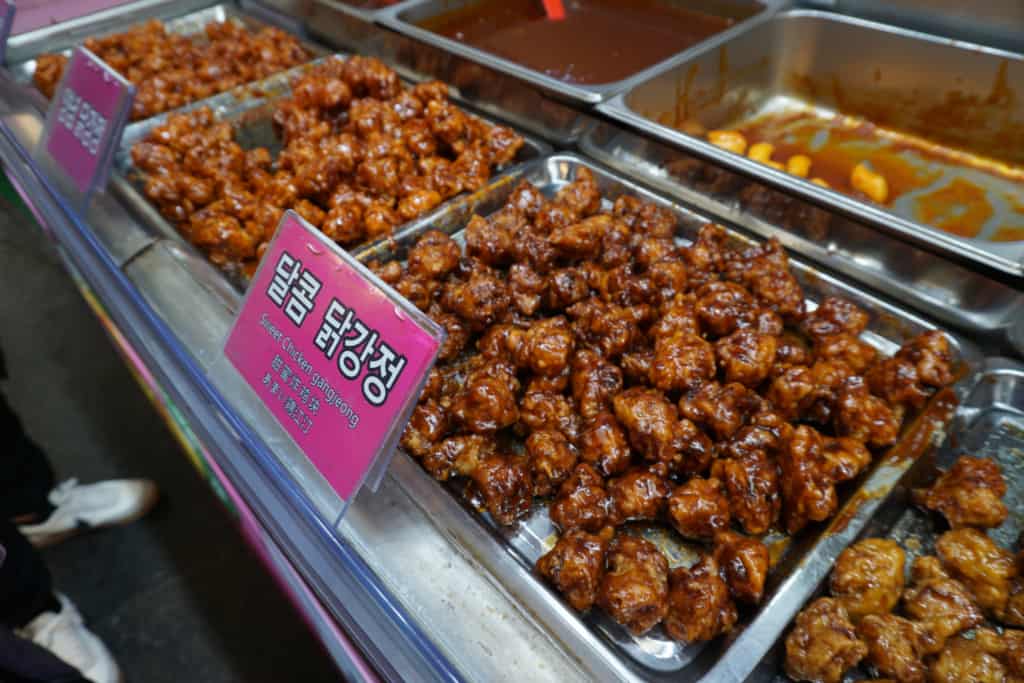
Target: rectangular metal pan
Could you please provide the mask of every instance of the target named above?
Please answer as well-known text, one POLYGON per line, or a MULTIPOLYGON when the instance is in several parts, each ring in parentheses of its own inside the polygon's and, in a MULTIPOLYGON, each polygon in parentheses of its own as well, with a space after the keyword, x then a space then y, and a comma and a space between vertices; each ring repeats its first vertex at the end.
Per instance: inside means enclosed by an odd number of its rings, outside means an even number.
MULTIPOLYGON (((1003 499, 1009 511, 1006 521, 989 534, 999 545, 1012 551, 1017 551, 1017 540, 1024 529, 1024 363, 1004 358, 988 358, 985 362, 976 382, 958 409, 945 442, 931 453, 917 461, 861 533, 860 538, 879 537, 890 538, 898 542, 907 555, 907 567, 918 556, 935 554, 935 540, 950 527, 941 517, 916 507, 910 500, 910 489, 930 486, 940 470, 947 470, 963 454, 992 459, 1000 465, 1008 489, 1003 499)), ((751 681, 773 681, 784 683, 791 680, 781 673, 784 656, 782 639, 758 667, 751 681)), ((865 669, 855 669, 846 679, 868 678, 865 669)))
MULTIPOLYGON (((377 20, 393 7, 404 4, 400 2, 390 6, 362 6, 357 2, 347 2, 343 0, 311 0, 294 9, 300 13, 307 28, 313 35, 336 48, 371 54, 377 54, 374 48, 388 31, 377 20)), ((275 4, 298 4, 291 0, 270 0, 275 4)))
MULTIPOLYGON (((231 122, 236 132, 236 141, 245 150, 260 147, 266 147, 275 159, 281 148, 281 142, 274 131, 272 116, 277 102, 290 95, 293 79, 317 64, 319 60, 278 74, 250 86, 254 95, 240 97, 237 92, 232 91, 193 104, 177 111, 188 111, 205 106, 211 108, 219 120, 231 122)), ((200 254, 199 250, 185 240, 174 226, 148 201, 143 192, 145 181, 144 174, 134 166, 130 154, 132 145, 140 141, 175 112, 170 112, 135 124, 127 128, 115 159, 115 171, 111 177, 110 186, 130 210, 153 234, 175 240, 194 254, 200 254)), ((510 168, 548 153, 550 149, 546 144, 524 135, 524 144, 513 164, 494 173, 494 179, 510 168)), ((421 219, 445 212, 452 205, 473 205, 481 192, 458 195, 441 205, 421 219)), ((233 275, 232 280, 239 291, 244 290, 245 280, 233 275)), ((335 56, 329 56, 320 59, 331 59, 335 56)), ((467 108, 467 113, 477 115, 467 108)))
MULTIPOLYGON (((257 30, 272 24, 273 16, 264 12, 248 11, 234 3, 221 3, 198 10, 173 14, 169 13, 165 7, 159 6, 160 12, 152 13, 158 8, 150 8, 150 12, 134 12, 108 19, 98 20, 93 26, 87 23, 69 34, 60 33, 42 36, 36 40, 24 43, 17 52, 17 58, 9 55, 6 67, 16 82, 30 86, 33 101, 40 110, 45 110, 49 105, 48 100, 31 85, 36 66, 36 58, 43 53, 59 52, 69 55, 72 47, 79 44, 86 38, 104 36, 122 32, 148 19, 161 18, 168 32, 188 36, 200 35, 209 23, 232 21, 240 24, 250 30, 257 30)), ((316 57, 327 54, 328 50, 299 36, 304 47, 316 57)), ((254 86, 251 82, 231 90, 240 98, 242 93, 254 86)), ((215 98, 223 96, 220 92, 215 98)), ((288 29, 295 27, 280 27, 288 29)))
MULTIPOLYGON (((875 462, 870 471, 843 493, 839 512, 826 529, 808 529, 787 546, 771 575, 764 603, 743 617, 743 625, 729 639, 700 646, 684 646, 669 639, 659 630, 637 638, 601 614, 577 615, 533 573, 533 566, 555 533, 544 507, 537 508, 515 528, 500 528, 472 510, 455 491, 448 491, 408 458, 400 481, 409 493, 467 554, 493 574, 495 581, 574 655, 595 680, 742 681, 766 654, 793 615, 815 589, 836 556, 867 523, 875 509, 913 462, 911 442, 925 443, 945 430, 944 421, 925 419, 904 433, 900 443, 875 462)), ((709 218, 685 206, 679 205, 572 154, 559 154, 519 167, 494 184, 474 210, 484 215, 499 209, 520 180, 529 180, 549 196, 573 179, 579 167, 591 168, 606 200, 628 193, 669 208, 680 218, 678 241, 689 244, 709 218)), ((813 302, 830 295, 845 297, 870 312, 872 320, 864 340, 891 354, 905 340, 932 326, 926 321, 795 259, 791 267, 813 302)), ((424 230, 436 228, 454 235, 457 241, 474 208, 459 207, 411 225, 385 242, 361 250, 355 255, 363 261, 402 259, 424 230)), ((949 394, 965 392, 980 362, 978 351, 968 342, 951 335, 961 366, 962 379, 949 394)), ((656 540, 677 564, 690 553, 684 545, 667 533, 656 540)), ((754 242, 728 227, 740 245, 754 242)), ((939 414, 948 410, 938 398, 932 407, 939 414)))
POLYGON ((911 306, 944 323, 969 332, 975 338, 984 338, 994 345, 1012 345, 1024 355, 1024 298, 1018 286, 975 270, 965 264, 929 252, 843 214, 839 214, 733 170, 708 162, 693 154, 606 121, 596 123, 584 133, 579 142, 581 152, 630 177, 722 217, 762 237, 778 237, 786 247, 911 306))
MULTIPOLYGON (((1013 238, 1012 230, 1024 226, 1024 211, 1019 196, 1024 184, 1024 109, 1012 95, 1024 88, 1024 56, 826 12, 795 10, 784 12, 719 45, 706 48, 600 106, 603 113, 707 159, 906 239, 989 269, 1018 277, 1024 274, 1024 241, 992 241, 993 237, 1013 238), (880 158, 882 149, 914 181, 888 205, 876 204, 828 189, 711 145, 702 138, 704 131, 761 125, 772 120, 778 137, 790 139, 840 125, 855 138, 843 154, 880 158), (962 236, 926 225, 935 220, 959 223, 962 236), (982 198, 960 202, 965 187, 982 198), (969 209, 978 213, 969 220, 963 212, 969 209)), ((805 145, 816 148, 823 140, 814 134, 805 145)))

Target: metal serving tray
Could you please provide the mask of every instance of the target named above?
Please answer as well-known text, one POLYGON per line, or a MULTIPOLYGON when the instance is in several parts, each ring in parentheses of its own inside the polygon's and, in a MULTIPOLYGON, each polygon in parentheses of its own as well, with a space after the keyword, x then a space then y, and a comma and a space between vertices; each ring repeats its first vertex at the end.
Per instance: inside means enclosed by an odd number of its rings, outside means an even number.
MULTIPOLYGON (((102 16, 93 23, 86 22, 72 31, 44 34, 31 41, 25 41, 16 52, 11 50, 6 67, 16 82, 30 86, 33 102, 42 112, 50 103, 32 84, 38 55, 45 53, 59 52, 69 56, 72 47, 91 37, 101 37, 123 32, 136 25, 150 19, 157 18, 163 20, 168 32, 187 36, 202 35, 206 24, 233 21, 252 31, 274 24, 296 33, 294 26, 280 26, 275 16, 264 11, 246 9, 235 3, 220 3, 202 9, 182 12, 195 3, 182 3, 174 13, 165 5, 152 5, 110 17, 102 16)), ((300 42, 314 57, 325 55, 328 50, 300 37, 300 42)), ((240 93, 252 87, 254 82, 236 87, 232 92, 240 93)), ((226 93, 220 93, 212 98, 218 98, 226 93)))
MULTIPOLYGON (((377 54, 375 47, 382 39, 382 34, 389 33, 378 21, 383 14, 392 8, 405 3, 399 2, 389 6, 361 6, 356 2, 346 2, 342 0, 308 0, 300 10, 305 23, 311 33, 334 47, 369 54, 377 54)), ((289 4, 295 4, 293 0, 283 0, 289 4)), ((270 0, 276 4, 282 0, 270 0)))
POLYGON ((986 339, 996 346, 1010 344, 1024 355, 1024 296, 1018 287, 981 273, 959 262, 943 258, 855 220, 727 168, 705 161, 698 156, 602 120, 586 131, 579 142, 581 152, 626 175, 719 216, 763 237, 777 237, 786 247, 922 311, 936 319, 986 339))
MULTIPOLYGON (((116 156, 110 186, 118 194, 133 213, 156 235, 176 240, 193 254, 201 254, 199 250, 183 238, 179 232, 148 200, 143 193, 145 174, 134 166, 131 157, 131 148, 135 143, 145 139, 154 128, 164 123, 169 116, 209 106, 219 120, 231 122, 236 130, 236 141, 245 150, 260 147, 267 148, 275 160, 281 149, 281 142, 275 133, 272 118, 276 103, 290 95, 292 80, 322 61, 345 55, 331 55, 281 73, 245 87, 241 94, 236 89, 190 105, 181 109, 138 122, 127 128, 116 156)), ((497 169, 492 176, 492 181, 511 168, 548 153, 551 149, 546 144, 523 134, 524 144, 515 161, 508 166, 497 169)), ((458 205, 473 206, 479 199, 482 190, 475 193, 464 193, 448 200, 420 219, 425 220, 458 205)), ((246 280, 239 274, 232 274, 231 279, 239 290, 244 290, 246 280)), ((477 114, 464 107, 472 116, 477 114)))
MULTIPOLYGON (((1001 467, 1008 491, 1003 499, 1009 511, 1006 521, 988 534, 1001 546, 1012 551, 1017 550, 1017 540, 1024 527, 1024 364, 1003 358, 991 358, 986 360, 977 382, 962 403, 951 426, 949 436, 941 446, 917 461, 860 534, 860 538, 883 537, 897 541, 907 554, 907 568, 915 557, 935 553, 935 540, 949 528, 942 516, 917 508, 910 500, 910 489, 930 486, 940 470, 947 470, 959 456, 966 454, 995 460, 1001 467)), ((751 681, 790 681, 781 673, 784 654, 783 636, 770 654, 758 667, 751 681)), ((860 667, 846 676, 849 681, 867 677, 867 671, 860 667)), ((824 594, 824 582, 819 593, 824 594)))
POLYGON ((994 242, 989 239, 998 228, 1024 226, 1024 210, 1019 199, 1024 185, 1024 108, 1011 94, 1024 88, 1024 56, 831 13, 808 10, 786 11, 719 45, 707 47, 599 107, 601 112, 696 154, 891 233, 994 270, 1016 276, 1024 275, 1024 242, 994 242), (838 115, 854 115, 867 121, 869 153, 885 141, 895 141, 898 158, 915 172, 942 172, 928 186, 904 194, 887 207, 855 199, 718 148, 682 129, 699 131, 737 127, 769 115, 776 119, 799 114, 812 117, 823 127, 838 115), (993 213, 975 237, 961 237, 926 225, 916 218, 925 195, 950 186, 955 178, 984 190, 993 213), (877 132, 875 123, 903 133, 877 132), (961 163, 949 160, 957 153, 961 163))
MULTIPOLYGON (((980 362, 979 353, 969 342, 950 336, 961 363, 961 381, 944 397, 933 400, 926 417, 906 429, 900 443, 876 461, 871 470, 841 492, 841 509, 830 524, 807 529, 790 543, 779 546, 781 558, 773 569, 763 604, 742 614, 741 626, 730 638, 702 645, 684 646, 666 637, 660 628, 643 637, 636 637, 598 611, 580 617, 532 571, 536 559, 549 549, 555 533, 544 506, 536 506, 529 517, 513 528, 502 528, 471 509, 454 490, 447 490, 413 462, 403 469, 401 483, 428 514, 470 556, 491 572, 498 584, 572 653, 596 680, 741 681, 753 670, 825 575, 836 555, 857 536, 881 501, 910 466, 920 450, 929 447, 934 438, 942 434, 952 408, 949 399, 966 391, 980 362)), ((548 197, 572 180, 580 167, 591 168, 606 200, 628 193, 669 208, 680 218, 679 243, 689 243, 709 218, 640 187, 577 156, 562 153, 521 166, 492 185, 474 210, 485 216, 501 207, 520 179, 536 184, 548 197)), ((926 321, 801 262, 792 261, 792 269, 813 302, 830 295, 846 297, 871 313, 872 321, 863 339, 890 355, 905 340, 931 327, 926 321)), ((356 252, 362 261, 401 259, 424 231, 436 227, 458 238, 474 208, 457 207, 412 224, 391 239, 356 252)), ((674 566, 693 559, 693 552, 671 533, 658 533, 653 539, 666 550, 674 566)), ((728 228, 738 244, 750 244, 754 241, 728 228)))

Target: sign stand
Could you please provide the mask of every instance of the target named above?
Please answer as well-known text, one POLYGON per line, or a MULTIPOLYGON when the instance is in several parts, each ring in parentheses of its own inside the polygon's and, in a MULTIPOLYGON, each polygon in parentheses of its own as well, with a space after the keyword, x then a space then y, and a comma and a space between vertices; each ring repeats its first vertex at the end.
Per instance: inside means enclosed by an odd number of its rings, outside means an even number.
POLYGON ((255 275, 223 349, 227 359, 300 450, 346 505, 363 485, 376 490, 444 340, 444 330, 292 210, 283 217, 255 275))

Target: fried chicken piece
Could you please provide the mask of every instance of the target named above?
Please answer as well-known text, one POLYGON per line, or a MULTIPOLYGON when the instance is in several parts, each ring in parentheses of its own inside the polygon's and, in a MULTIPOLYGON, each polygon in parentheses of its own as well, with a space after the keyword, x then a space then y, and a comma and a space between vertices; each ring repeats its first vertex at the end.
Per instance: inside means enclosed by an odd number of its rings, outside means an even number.
POLYGON ((796 419, 805 413, 815 398, 815 384, 813 375, 810 368, 802 365, 794 365, 782 368, 773 379, 766 394, 768 401, 788 419, 792 420, 796 419))
POLYGON ((480 434, 488 434, 516 423, 520 416, 516 403, 515 393, 518 383, 512 370, 500 362, 490 362, 474 373, 467 380, 465 386, 455 399, 452 410, 453 417, 471 431, 480 434))
POLYGON ((763 596, 765 583, 770 566, 770 556, 768 548, 758 539, 745 536, 729 530, 725 530, 716 534, 714 540, 715 546, 714 557, 734 599, 738 601, 754 604, 759 604, 763 596))
POLYGON ((961 683, 967 681, 974 683, 1007 683, 1007 669, 998 658, 986 650, 988 639, 979 632, 973 640, 960 636, 952 639, 942 650, 930 666, 928 672, 928 682, 933 683, 961 683))
POLYGON ((662 306, 661 315, 649 331, 654 338, 671 336, 675 334, 701 335, 700 325, 695 308, 695 301, 691 295, 677 295, 669 303, 662 306))
POLYGON ((930 633, 934 634, 940 643, 959 632, 980 624, 984 617, 966 587, 960 582, 950 577, 936 557, 932 556, 917 557, 912 566, 912 585, 905 590, 902 597, 903 611, 910 617, 926 625, 930 633))
POLYGON ((605 573, 605 557, 615 530, 607 526, 598 533, 593 534, 579 528, 572 529, 560 536, 554 547, 537 561, 537 571, 562 594, 573 608, 581 612, 589 610, 596 600, 598 590, 605 573))
POLYGON ((470 475, 473 483, 473 492, 479 496, 487 510, 498 523, 509 526, 528 513, 531 505, 533 488, 529 461, 524 457, 498 453, 488 456, 481 460, 470 475))
POLYGON ((837 496, 834 486, 834 481, 828 472, 824 454, 825 444, 821 435, 811 427, 803 425, 796 428, 788 446, 778 457, 783 505, 783 519, 788 533, 795 534, 810 521, 822 521, 828 518, 835 512, 837 505, 837 496))
POLYGON ((816 340, 841 334, 857 337, 866 329, 869 319, 868 314, 850 301, 836 297, 828 297, 812 312, 805 317, 800 326, 802 331, 809 337, 816 340))
POLYGON ((448 235, 438 230, 429 230, 423 234, 409 252, 407 260, 407 268, 410 273, 420 277, 438 279, 455 269, 461 257, 461 252, 457 243, 448 235))
POLYGON ((695 308, 703 330, 717 337, 724 337, 741 328, 752 326, 756 318, 757 306, 749 292, 742 286, 729 282, 712 282, 698 289, 695 308))
POLYGON ((794 627, 787 637, 785 643, 786 654, 785 669, 788 676, 794 680, 818 683, 839 683, 846 671, 859 663, 868 654, 868 648, 858 637, 845 609, 840 602, 831 598, 819 598, 797 616, 794 627))
POLYGON ((852 622, 856 624, 865 616, 887 614, 897 605, 904 587, 904 574, 905 554, 897 543, 889 539, 870 538, 859 542, 843 550, 837 559, 831 577, 830 590, 834 598, 843 604, 852 622))
POLYGON ((687 390, 696 387, 704 381, 715 376, 715 347, 696 335, 680 333, 670 336, 656 337, 649 378, 653 386, 663 391, 687 390))
POLYGON ((938 330, 933 330, 923 333, 902 345, 895 357, 906 360, 914 365, 921 383, 929 387, 938 388, 946 386, 952 382, 953 376, 951 368, 953 360, 948 338, 944 333, 938 330))
POLYGON ((682 396, 678 405, 680 413, 686 418, 707 429, 719 440, 727 439, 743 426, 747 418, 762 407, 762 401, 758 395, 739 383, 732 383, 722 386, 713 381, 703 384, 696 392, 682 396))
POLYGON ((682 485, 675 488, 668 497, 667 510, 669 519, 672 525, 683 537, 698 540, 711 540, 715 534, 728 528, 729 522, 729 504, 717 479, 704 479, 700 477, 694 477, 682 485))
POLYGON ((443 409, 432 399, 426 399, 418 404, 410 417, 410 421, 403 433, 401 440, 401 446, 411 454, 417 457, 423 457, 445 433, 447 426, 447 416, 443 409))
POLYGON ((742 329, 718 340, 714 347, 719 367, 722 369, 726 382, 737 382, 749 387, 757 386, 768 377, 775 359, 777 344, 777 337, 750 329, 742 329))
POLYGON ((557 430, 563 433, 569 441, 574 442, 579 438, 580 420, 569 399, 562 395, 550 392, 539 391, 533 391, 525 394, 520 402, 519 411, 520 428, 533 431, 547 429, 557 430))
POLYGON ((876 361, 878 354, 874 347, 854 336, 847 334, 837 334, 817 339, 814 349, 814 355, 817 360, 836 360, 844 363, 857 373, 863 373, 876 361))
POLYGON ((984 533, 972 528, 963 528, 945 532, 936 543, 937 553, 947 571, 966 586, 982 609, 996 614, 1003 610, 1009 597, 1010 582, 1017 573, 1013 556, 1007 551, 997 545, 984 533))
POLYGON ((578 463, 571 476, 561 485, 557 495, 549 507, 549 515, 553 523, 564 532, 576 528, 596 532, 605 526, 608 516, 608 496, 603 478, 588 463, 578 463))
POLYGON ((670 487, 663 477, 647 469, 635 469, 608 481, 607 488, 610 498, 609 522, 617 526, 629 520, 637 520, 642 519, 655 520, 660 517, 665 508, 670 491, 670 487))
POLYGON ((570 475, 577 462, 577 453, 562 433, 554 430, 541 430, 533 432, 527 439, 525 446, 531 464, 534 489, 534 495, 539 496, 551 495, 570 475))
MULTIPOLYGON (((1020 627, 1024 627, 1024 576, 1019 575, 1011 581, 1008 600, 1005 606, 1000 610, 996 614, 997 619, 1005 624, 1020 627)), ((1022 654, 1024 654, 1024 646, 1022 646, 1022 654)), ((1021 561, 1018 558, 1018 567, 1021 561)))
POLYGON ((883 401, 869 392, 866 382, 859 375, 846 380, 840 389, 836 400, 833 421, 837 435, 851 437, 875 447, 883 447, 895 443, 899 436, 900 420, 890 407, 883 401))
POLYGON ((871 463, 871 454, 861 441, 847 437, 823 437, 824 447, 822 453, 823 458, 822 466, 826 474, 832 481, 837 483, 854 478, 871 463))
POLYGON ((626 535, 618 535, 611 542, 606 558, 607 569, 600 586, 597 603, 603 610, 617 622, 625 626, 635 635, 643 635, 664 619, 668 611, 668 565, 664 554, 652 543, 644 539, 626 535))
POLYGON ((712 464, 711 475, 721 481, 728 495, 731 517, 739 522, 748 534, 762 534, 768 531, 780 516, 781 500, 777 464, 761 450, 756 450, 737 458, 718 459, 712 464))
POLYGON ((1008 510, 1001 500, 1007 489, 999 464, 991 460, 966 456, 960 457, 948 471, 942 474, 930 489, 914 491, 913 498, 915 503, 933 511, 940 512, 954 529, 964 527, 992 528, 1000 526, 1007 517, 1008 510))
POLYGON ((629 467, 631 460, 631 452, 626 435, 612 414, 602 413, 594 417, 585 427, 579 437, 580 456, 581 460, 593 466, 604 476, 612 476, 623 473, 629 467))
POLYGON ((597 214, 563 227, 557 227, 553 229, 548 237, 549 241, 564 257, 580 259, 593 259, 598 255, 604 235, 614 228, 615 219, 609 214, 597 214))
POLYGON ((924 683, 926 670, 923 661, 923 657, 938 651, 942 647, 937 647, 935 639, 917 623, 892 614, 870 614, 865 616, 858 626, 857 632, 868 648, 868 660, 882 675, 891 677, 901 683, 924 683))
POLYGON ((916 366, 905 358, 893 357, 878 362, 868 370, 865 376, 872 393, 888 402, 890 406, 919 408, 924 405, 930 393, 920 380, 916 366))
POLYGON ((423 457, 422 463, 425 469, 437 480, 444 481, 453 476, 470 476, 476 469, 480 461, 494 451, 495 445, 492 439, 479 435, 471 434, 449 437, 434 445, 423 457))
POLYGON ((612 397, 621 392, 623 384, 623 377, 621 369, 590 349, 579 349, 573 357, 570 380, 573 397, 577 404, 581 416, 585 419, 590 419, 610 409, 612 397))
POLYGON ((535 321, 527 330, 514 356, 517 366, 528 368, 538 375, 555 376, 559 374, 567 367, 574 348, 574 336, 567 320, 562 316, 535 321))
POLYGON ((726 583, 721 577, 716 560, 711 555, 706 555, 690 568, 677 568, 671 572, 667 614, 664 618, 665 629, 669 636, 677 640, 690 643, 707 641, 732 630, 737 620, 737 612, 726 583))
POLYGON ((672 461, 680 449, 676 439, 678 419, 676 410, 660 392, 642 387, 634 387, 614 397, 613 402, 615 415, 619 422, 627 431, 632 447, 644 456, 655 461, 672 461))

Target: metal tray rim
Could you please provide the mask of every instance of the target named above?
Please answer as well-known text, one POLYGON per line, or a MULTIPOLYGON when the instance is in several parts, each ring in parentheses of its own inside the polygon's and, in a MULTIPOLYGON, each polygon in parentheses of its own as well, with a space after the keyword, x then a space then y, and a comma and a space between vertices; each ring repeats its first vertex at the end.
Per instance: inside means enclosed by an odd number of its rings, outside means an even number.
MULTIPOLYGON (((990 241, 959 237, 908 219, 836 191, 819 187, 807 181, 741 156, 726 152, 705 141, 658 123, 634 111, 627 103, 630 91, 721 45, 706 46, 671 65, 659 67, 657 73, 648 74, 643 82, 634 83, 630 89, 616 94, 608 100, 597 105, 599 112, 655 138, 671 144, 817 203, 868 222, 874 226, 970 259, 985 266, 1016 276, 1024 276, 1024 245, 1006 247, 990 241)), ((812 17, 889 33, 911 39, 964 49, 975 50, 998 57, 1024 61, 1024 55, 961 41, 956 41, 896 26, 821 10, 795 9, 775 13, 758 24, 800 17, 812 17)))
POLYGON ((390 6, 373 9, 362 8, 347 4, 340 0, 310 0, 314 5, 318 5, 345 14, 356 17, 369 23, 375 23, 386 13, 396 8, 400 8, 411 4, 414 0, 403 0, 390 6))
POLYGON ((784 7, 786 0, 754 0, 763 6, 762 10, 735 25, 626 78, 605 84, 585 85, 572 84, 551 77, 480 49, 445 37, 405 21, 400 15, 410 9, 432 3, 436 0, 407 0, 402 3, 382 11, 377 20, 389 29, 473 62, 478 63, 527 82, 560 99, 567 99, 585 106, 597 105, 672 66, 679 61, 690 58, 706 48, 715 47, 746 31, 751 27, 772 17, 784 7))

